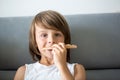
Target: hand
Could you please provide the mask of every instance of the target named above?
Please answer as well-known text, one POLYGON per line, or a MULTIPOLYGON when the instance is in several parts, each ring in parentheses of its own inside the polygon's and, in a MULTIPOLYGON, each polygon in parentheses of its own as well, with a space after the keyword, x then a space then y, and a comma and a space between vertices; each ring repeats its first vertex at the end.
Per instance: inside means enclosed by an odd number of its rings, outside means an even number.
POLYGON ((53 59, 56 66, 59 67, 65 65, 66 65, 66 59, 67 51, 65 47, 65 44, 63 43, 57 43, 59 44, 54 44, 53 47, 53 52, 52 50, 53 55, 53 59))
POLYGON ((54 44, 53 47, 53 52, 52 50, 53 55, 53 59, 55 64, 59 70, 62 77, 62 80, 74 80, 74 78, 70 72, 68 68, 66 60, 67 52, 66 48, 64 43, 60 43, 58 44, 54 44))

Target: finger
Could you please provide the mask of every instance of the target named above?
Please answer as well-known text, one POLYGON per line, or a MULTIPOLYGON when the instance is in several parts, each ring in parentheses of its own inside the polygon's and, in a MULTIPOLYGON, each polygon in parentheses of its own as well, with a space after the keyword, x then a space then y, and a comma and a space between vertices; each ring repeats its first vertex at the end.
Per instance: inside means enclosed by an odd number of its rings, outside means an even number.
POLYGON ((59 43, 60 46, 64 49, 65 49, 65 43, 59 43))
POLYGON ((53 48, 55 48, 60 51, 64 50, 63 49, 61 44, 55 44, 54 43, 53 48))

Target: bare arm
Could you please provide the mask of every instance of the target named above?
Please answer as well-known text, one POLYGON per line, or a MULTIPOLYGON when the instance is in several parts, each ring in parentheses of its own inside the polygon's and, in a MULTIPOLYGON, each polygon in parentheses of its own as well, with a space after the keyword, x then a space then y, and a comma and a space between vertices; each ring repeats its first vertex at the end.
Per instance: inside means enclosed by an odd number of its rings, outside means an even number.
POLYGON ((70 71, 69 70, 67 66, 68 65, 64 65, 60 67, 59 68, 62 78, 62 80, 74 80, 74 78, 70 71))
POLYGON ((63 80, 86 80, 86 76, 84 67, 82 65, 78 64, 76 64, 74 68, 74 76, 71 74, 67 66, 64 65, 64 66, 59 67, 60 73, 61 71, 62 79, 63 80))
POLYGON ((25 66, 21 66, 21 67, 17 69, 19 70, 17 70, 15 75, 14 80, 24 80, 25 68, 26 70, 25 66))
POLYGON ((75 80, 86 80, 86 74, 85 70, 83 66, 79 64, 77 64, 76 63, 75 68, 74 72, 75 70, 74 75, 75 80))

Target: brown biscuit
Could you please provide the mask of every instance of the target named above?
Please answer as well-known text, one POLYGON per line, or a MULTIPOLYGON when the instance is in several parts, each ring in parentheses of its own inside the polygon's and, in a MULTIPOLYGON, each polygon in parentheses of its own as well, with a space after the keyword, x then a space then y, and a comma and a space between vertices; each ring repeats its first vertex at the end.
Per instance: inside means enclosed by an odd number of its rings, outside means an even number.
MULTIPOLYGON (((77 45, 70 44, 66 44, 65 47, 68 49, 73 48, 77 48, 77 45)), ((51 49, 51 47, 45 48, 47 47, 43 48, 44 49, 51 49)))

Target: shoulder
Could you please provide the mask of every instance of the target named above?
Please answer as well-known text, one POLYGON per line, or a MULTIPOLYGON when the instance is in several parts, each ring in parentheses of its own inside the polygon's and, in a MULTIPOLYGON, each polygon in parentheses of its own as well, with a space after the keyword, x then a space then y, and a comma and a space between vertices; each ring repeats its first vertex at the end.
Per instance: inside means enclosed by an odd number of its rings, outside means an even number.
POLYGON ((83 65, 79 64, 75 64, 75 70, 85 71, 85 69, 83 65))
POLYGON ((15 80, 24 80, 24 76, 26 68, 25 64, 24 66, 19 67, 17 71, 16 72, 14 79, 15 80))
POLYGON ((85 80, 86 78, 86 74, 84 66, 80 64, 75 64, 74 70, 74 74, 75 80, 85 80))

